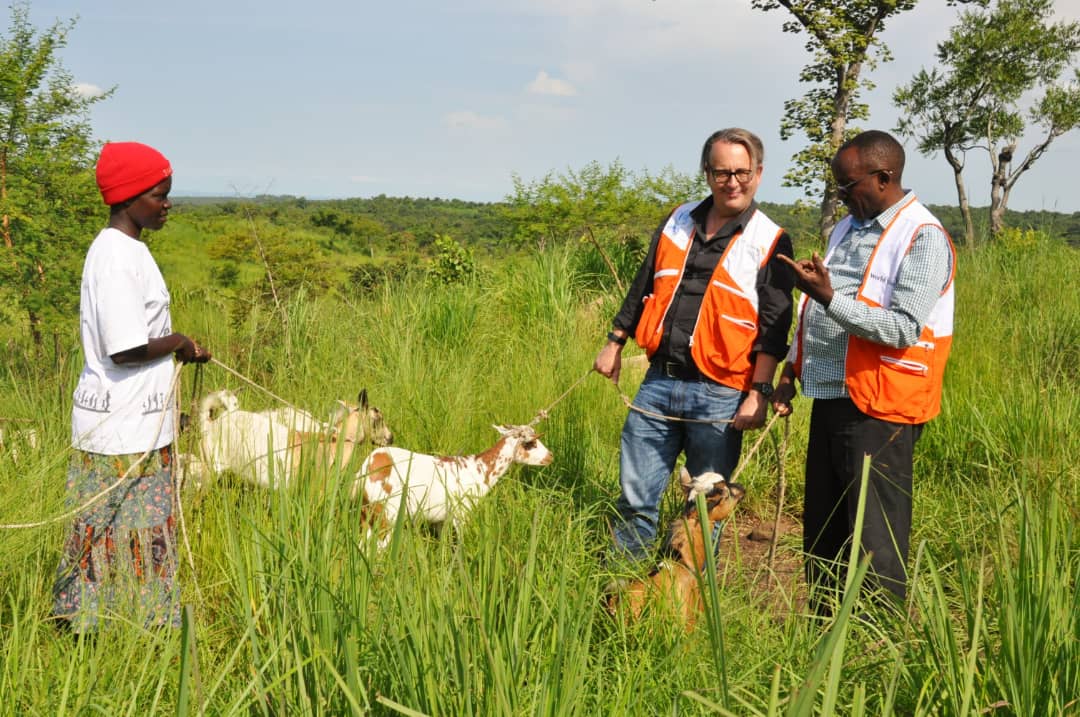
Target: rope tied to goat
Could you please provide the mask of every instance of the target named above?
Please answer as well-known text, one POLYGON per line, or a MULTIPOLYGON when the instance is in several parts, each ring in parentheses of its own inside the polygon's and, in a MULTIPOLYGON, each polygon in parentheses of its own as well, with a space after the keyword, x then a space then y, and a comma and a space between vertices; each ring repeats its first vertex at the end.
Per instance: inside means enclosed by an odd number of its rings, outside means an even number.
MULTIPOLYGON (((150 448, 140 455, 116 481, 90 498, 79 506, 53 517, 43 520, 25 523, 7 524, 0 524, 0 529, 26 529, 46 526, 78 515, 107 496, 126 482, 131 474, 156 449, 150 448)), ((180 370, 184 364, 176 364, 167 395, 171 400, 176 394, 180 370)), ((158 437, 164 424, 166 412, 162 411, 157 425, 152 443, 156 443, 158 437)))
MULTIPOLYGON (((735 419, 696 419, 665 415, 644 409, 633 404, 633 400, 619 389, 618 385, 612 382, 612 386, 628 410, 635 411, 644 415, 666 421, 705 424, 728 424, 733 423, 735 419)), ((544 409, 540 409, 528 425, 533 426, 548 418, 551 410, 563 400, 596 370, 591 368, 576 380, 558 397, 544 409)))
MULTIPOLYGON (((613 387, 628 410, 636 411, 650 417, 662 420, 676 422, 718 424, 732 424, 735 419, 693 419, 667 415, 647 410, 634 405, 631 398, 621 391, 616 383, 612 382, 613 387)), ((591 375, 596 370, 591 368, 576 380, 546 408, 539 410, 535 416, 528 425, 533 426, 548 418, 551 410, 562 401, 591 375)), ((767 422, 758 438, 740 462, 732 476, 727 479, 733 482, 745 466, 756 453, 763 441, 770 433, 772 427, 781 414, 774 413, 771 419, 767 422)))
MULTIPOLYGON (((634 405, 633 400, 619 389, 618 385, 612 382, 612 386, 628 410, 635 411, 644 415, 666 421, 677 422, 707 424, 728 424, 733 423, 735 419, 697 419, 671 416, 651 411, 634 405)), ((534 418, 529 422, 528 426, 533 426, 548 418, 551 410, 564 399, 596 370, 591 368, 571 384, 563 393, 544 409, 539 410, 534 418)))
MULTIPOLYGON (((7 524, 0 524, 0 529, 31 529, 49 525, 66 520, 81 514, 119 488, 127 483, 133 471, 147 459, 154 449, 148 449, 137 458, 117 480, 75 508, 46 519, 31 522, 7 524)), ((192 578, 194 588, 201 602, 202 593, 198 580, 181 497, 184 480, 183 469, 177 477, 174 495, 174 507, 177 513, 178 524, 192 578)), ((295 408, 287 401, 216 359, 211 358, 212 362, 243 381, 257 388, 286 405, 295 408)), ((180 393, 179 388, 179 379, 181 370, 185 364, 176 363, 165 403, 176 408, 180 393)), ((193 404, 202 387, 203 364, 196 364, 196 373, 193 385, 192 400, 193 404)), ((157 425, 152 443, 156 443, 164 424, 166 411, 162 411, 157 425)))
MULTIPOLYGON (((768 565, 770 572, 773 568, 786 484, 786 476, 784 462, 789 434, 790 423, 787 417, 774 412, 749 450, 742 455, 732 476, 727 478, 727 482, 734 482, 755 455, 766 438, 772 435, 772 428, 778 418, 785 418, 783 436, 776 448, 778 470, 777 503, 768 556, 768 565)), ((692 423, 731 424, 735 419, 691 419, 666 415, 647 410, 634 405, 631 398, 621 391, 616 383, 612 382, 612 386, 628 410, 636 411, 650 417, 666 421, 692 423)), ((545 408, 540 410, 528 425, 533 426, 549 417, 550 411, 596 371, 591 368, 576 380, 557 398, 545 408)))
MULTIPOLYGON (((152 450, 147 450, 113 483, 77 507, 50 518, 33 522, 9 524, 0 524, 0 529, 27 529, 41 527, 70 518, 83 512, 121 486, 135 469, 148 457, 152 450)), ((628 410, 633 410, 653 418, 672 422, 727 424, 732 423, 734 419, 692 419, 666 415, 647 410, 633 405, 632 399, 621 391, 616 383, 611 384, 628 410)), ((590 368, 569 386, 545 408, 540 409, 528 425, 533 427, 550 416, 550 412, 584 382, 595 370, 590 368)), ((258 389, 286 406, 296 408, 283 398, 215 358, 210 358, 211 362, 245 383, 258 389)), ((763 441, 768 436, 779 414, 774 414, 750 449, 743 457, 735 472, 728 480, 733 481, 756 453, 763 441)), ((168 394, 170 398, 178 396, 178 381, 182 364, 176 364, 168 394)), ((197 365, 192 397, 193 402, 202 386, 202 365, 197 365)), ((187 542, 186 527, 181 507, 179 518, 182 535, 187 547, 189 560, 191 559, 190 546, 187 542)), ((158 423, 155 441, 164 423, 164 411, 158 423)), ((182 475, 177 485, 182 487, 182 475)), ((179 504, 179 489, 176 497, 179 504)))
POLYGON ((287 407, 295 410, 298 408, 288 401, 274 393, 265 387, 252 380, 215 358, 211 357, 210 362, 218 366, 227 372, 249 385, 258 389, 287 407))

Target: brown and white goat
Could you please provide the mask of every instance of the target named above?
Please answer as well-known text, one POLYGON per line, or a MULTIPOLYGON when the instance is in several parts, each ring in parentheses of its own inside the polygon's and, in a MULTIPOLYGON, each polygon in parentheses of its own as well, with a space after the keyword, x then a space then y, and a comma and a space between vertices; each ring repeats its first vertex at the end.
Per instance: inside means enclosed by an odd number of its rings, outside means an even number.
POLYGON ((361 497, 362 503, 361 514, 369 536, 378 535, 380 550, 389 543, 389 530, 403 507, 407 515, 420 518, 430 524, 440 526, 448 520, 455 525, 459 524, 478 499, 486 495, 512 464, 547 465, 552 462, 552 455, 531 426, 493 426, 502 435, 494 445, 482 453, 463 456, 432 456, 394 447, 377 448, 366 458, 352 487, 352 498, 361 497))
POLYGON ((711 535, 714 523, 728 518, 746 491, 741 485, 727 482, 719 473, 707 472, 693 479, 684 467, 680 474, 680 483, 686 496, 686 503, 682 514, 673 524, 668 544, 670 554, 645 578, 634 581, 609 597, 608 608, 615 615, 621 603, 635 621, 639 619, 646 607, 659 608, 676 617, 690 630, 702 608, 700 582, 706 559, 705 545, 702 538, 703 531, 711 535), (704 525, 698 512, 696 499, 699 494, 705 495, 706 509, 704 525))
POLYGON ((351 405, 341 401, 325 430, 305 431, 293 428, 302 421, 306 426, 315 427, 318 422, 306 412, 292 411, 292 426, 276 419, 285 416, 272 412, 254 412, 241 410, 234 394, 228 391, 219 391, 207 395, 201 404, 200 418, 203 459, 211 471, 232 470, 262 486, 275 488, 287 486, 300 467, 303 454, 312 454, 320 472, 330 469, 338 461, 340 466, 348 463, 357 445, 369 439, 378 446, 391 442, 393 437, 379 410, 368 404, 366 390, 359 393, 359 405, 351 405))

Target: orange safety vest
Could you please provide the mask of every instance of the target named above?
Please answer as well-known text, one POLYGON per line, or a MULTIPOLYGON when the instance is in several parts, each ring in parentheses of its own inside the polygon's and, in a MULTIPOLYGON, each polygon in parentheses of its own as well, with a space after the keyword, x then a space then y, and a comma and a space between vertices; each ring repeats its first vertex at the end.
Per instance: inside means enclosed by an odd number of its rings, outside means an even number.
MULTIPOLYGON (((938 220, 913 197, 885 228, 870 258, 856 300, 875 308, 889 305, 900 266, 919 230, 926 225, 936 226, 944 233, 952 254, 951 271, 947 284, 926 320, 915 344, 905 348, 890 347, 849 334, 845 368, 845 382, 849 397, 862 412, 879 419, 908 424, 925 423, 939 413, 945 366, 950 352, 953 332, 955 252, 951 239, 938 220)), ((803 319, 807 298, 804 294, 800 301, 792 364, 797 376, 801 376, 803 319)), ((837 225, 831 235, 825 261, 827 266, 836 247, 848 232, 852 220, 849 215, 837 225)))
MULTIPOLYGON (((758 334, 758 309, 757 276, 770 257, 783 230, 757 209, 743 231, 732 237, 709 281, 690 341, 691 355, 700 371, 714 381, 744 391, 749 390, 752 381, 751 350, 758 334)), ((644 298, 644 308, 635 333, 635 341, 652 357, 659 347, 664 331, 664 320, 681 281, 696 229, 690 212, 701 202, 691 202, 677 207, 667 219, 657 246, 653 280, 653 293, 644 298)))

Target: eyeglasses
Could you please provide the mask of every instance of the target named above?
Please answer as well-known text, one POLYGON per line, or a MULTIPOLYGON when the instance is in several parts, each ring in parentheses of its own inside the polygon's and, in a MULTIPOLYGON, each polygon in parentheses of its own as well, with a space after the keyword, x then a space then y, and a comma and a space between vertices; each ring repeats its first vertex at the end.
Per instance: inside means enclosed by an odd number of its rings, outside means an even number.
POLYGON ((842 185, 837 185, 836 190, 838 194, 847 194, 860 182, 868 178, 881 173, 891 176, 893 170, 883 169, 877 169, 869 172, 863 176, 855 180, 853 180, 842 185))
POLYGON ((727 184, 733 178, 740 184, 747 184, 751 179, 753 175, 753 170, 749 169, 739 169, 735 170, 717 169, 710 167, 706 167, 705 174, 713 181, 722 185, 727 184))

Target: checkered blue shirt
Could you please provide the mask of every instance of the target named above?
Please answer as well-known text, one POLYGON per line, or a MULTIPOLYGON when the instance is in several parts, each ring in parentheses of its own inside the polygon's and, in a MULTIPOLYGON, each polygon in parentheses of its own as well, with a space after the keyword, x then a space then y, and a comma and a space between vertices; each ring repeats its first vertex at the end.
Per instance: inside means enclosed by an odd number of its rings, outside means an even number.
POLYGON ((844 381, 848 334, 853 334, 874 342, 894 347, 906 347, 915 343, 927 318, 951 275, 952 252, 946 234, 939 227, 925 226, 920 229, 906 257, 902 261, 889 307, 873 308, 855 299, 874 248, 886 227, 913 195, 909 192, 904 198, 874 218, 860 222, 854 219, 848 232, 837 246, 828 264, 833 296, 827 309, 814 300, 808 300, 803 318, 803 361, 801 369, 801 384, 804 395, 814 398, 830 399, 848 396, 844 381))

